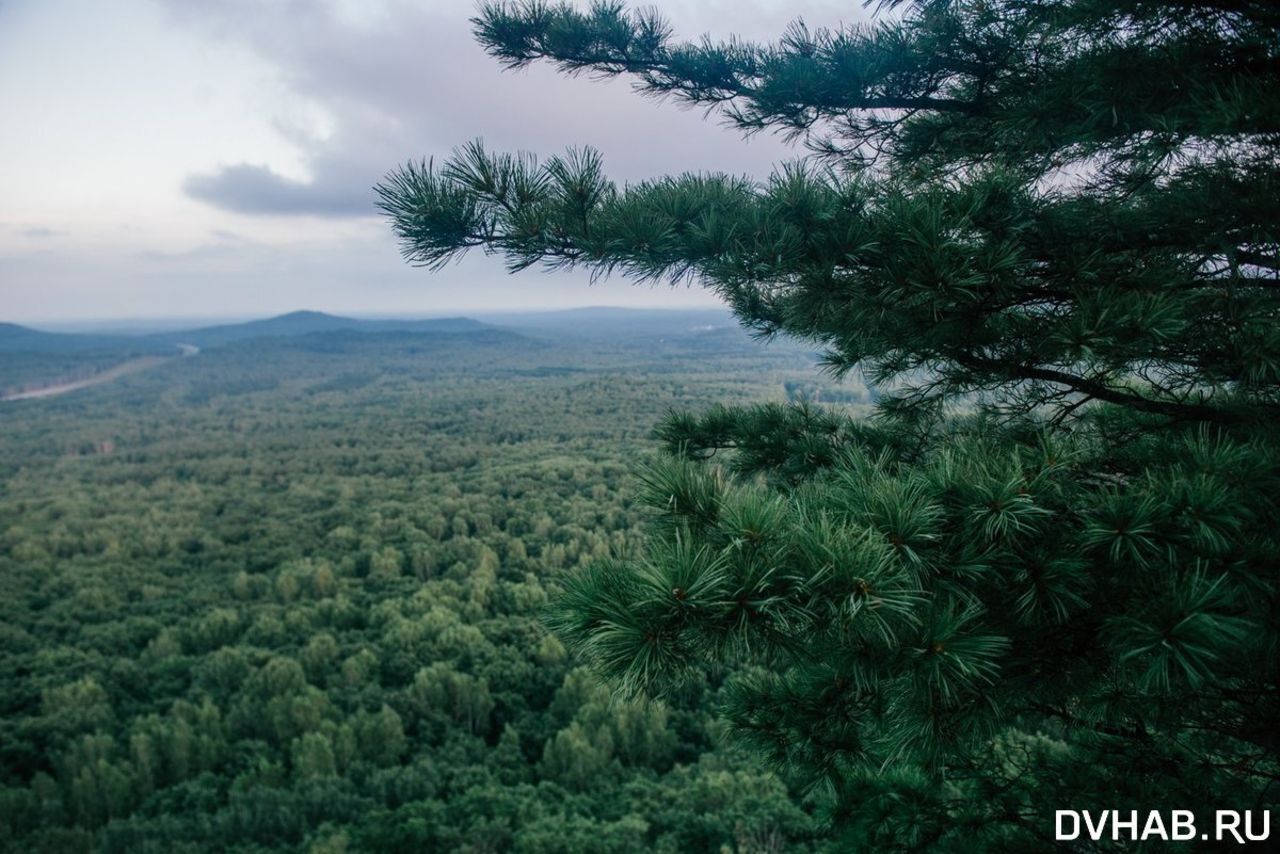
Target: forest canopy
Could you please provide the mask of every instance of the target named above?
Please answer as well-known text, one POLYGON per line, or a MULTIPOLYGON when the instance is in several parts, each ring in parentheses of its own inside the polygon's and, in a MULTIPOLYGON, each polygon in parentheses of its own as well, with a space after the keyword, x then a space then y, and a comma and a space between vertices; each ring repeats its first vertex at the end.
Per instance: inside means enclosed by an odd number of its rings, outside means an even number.
POLYGON ((626 491, 630 462, 654 446, 648 427, 667 410, 711 397, 782 401, 787 383, 812 386, 812 354, 799 347, 760 347, 734 327, 689 331, 707 315, 674 312, 646 321, 633 312, 594 313, 591 326, 608 340, 496 330, 355 332, 340 329, 235 341, 60 397, 0 403, 0 849, 7 852, 520 851, 674 852, 752 846, 768 840, 792 850, 812 850, 819 836, 799 793, 722 742, 709 711, 716 679, 666 703, 620 702, 549 633, 540 618, 564 575, 606 555, 633 550, 644 513, 626 491))

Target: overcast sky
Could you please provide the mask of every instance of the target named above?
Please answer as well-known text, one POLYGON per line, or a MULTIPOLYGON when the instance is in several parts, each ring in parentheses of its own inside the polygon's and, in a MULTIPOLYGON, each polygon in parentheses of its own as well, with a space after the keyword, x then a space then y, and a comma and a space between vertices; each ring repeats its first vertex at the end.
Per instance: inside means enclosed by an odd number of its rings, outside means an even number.
MULTIPOLYGON (((772 137, 748 140, 695 112, 635 95, 625 80, 602 82, 559 75, 546 65, 506 73, 470 37, 471 0, 0 0, 0 320, 37 323, 88 319, 267 315, 301 308, 367 314, 432 314, 597 305, 710 305, 714 300, 701 290, 637 287, 617 279, 591 286, 582 274, 527 272, 507 277, 499 261, 476 254, 436 275, 404 265, 390 231, 374 210, 372 186, 392 167, 409 159, 446 156, 452 147, 480 136, 492 150, 523 149, 546 155, 583 143, 600 148, 612 178, 623 182, 683 170, 718 170, 764 176, 775 161, 799 154, 772 137)), ((679 34, 774 38, 797 16, 816 26, 853 22, 864 16, 858 0, 658 0, 679 34)))

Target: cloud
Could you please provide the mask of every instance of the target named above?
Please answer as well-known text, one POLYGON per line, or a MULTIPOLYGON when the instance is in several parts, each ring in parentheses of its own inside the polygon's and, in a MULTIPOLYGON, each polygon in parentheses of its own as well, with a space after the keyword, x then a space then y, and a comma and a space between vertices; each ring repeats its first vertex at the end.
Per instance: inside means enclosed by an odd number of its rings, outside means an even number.
MULTIPOLYGON (((430 276, 402 262, 393 233, 375 217, 371 187, 397 165, 422 157, 446 157, 452 148, 480 136, 491 150, 527 150, 546 156, 584 143, 602 150, 611 177, 624 182, 688 169, 766 175, 773 163, 799 153, 766 136, 749 141, 694 112, 636 96, 625 81, 565 77, 544 64, 512 74, 484 54, 469 31, 475 0, 150 0, 124 4, 87 4, 74 0, 14 4, 0 0, 0 20, 22 24, 0 29, 28 52, 0 51, 0 58, 54 57, 53 72, 28 80, 30 115, 74 116, 85 133, 69 133, 58 122, 20 137, 33 142, 5 161, 10 179, 48 173, 47 163, 66 164, 53 181, 0 197, 0 313, 11 319, 269 314, 308 306, 337 313, 459 313, 598 305, 714 305, 717 297, 696 287, 634 287, 621 277, 592 284, 584 271, 507 275, 501 260, 478 252, 430 276), (79 28, 65 26, 78 7, 94 10, 79 28)), ((800 14, 813 24, 835 24, 859 8, 847 0, 660 0, 680 34, 774 38, 800 14)))
MULTIPOLYGON (((28 238, 41 240, 64 236, 67 232, 40 226, 19 228, 19 234, 28 238)), ((2 5, 2 0, 0 0, 0 5, 2 5)))
MULTIPOLYGON (((371 187, 398 164, 424 157, 444 158, 456 145, 481 137, 492 150, 528 150, 546 156, 583 143, 600 149, 614 179, 633 180, 680 171, 720 171, 764 177, 777 160, 800 155, 774 138, 763 136, 748 141, 695 112, 636 96, 627 81, 564 77, 544 64, 516 73, 504 72, 473 39, 468 20, 475 10, 471 2, 410 3, 397 0, 365 3, 227 0, 166 0, 170 15, 183 24, 248 46, 279 68, 292 97, 278 108, 277 126, 302 152, 310 180, 289 178, 266 166, 247 163, 216 166, 185 181, 188 196, 222 209, 246 214, 363 217, 375 213, 371 187)), ((686 25, 732 20, 737 31, 752 36, 778 33, 798 12, 798 4, 696 2, 674 4, 686 25)), ((812 0, 803 11, 811 18, 838 23, 835 0, 812 0)))
POLYGON ((223 168, 213 173, 188 176, 182 188, 191 197, 223 209, 239 213, 256 214, 336 216, 340 217, 373 215, 372 190, 357 188, 354 183, 333 180, 333 176, 326 175, 327 184, 291 180, 276 173, 266 166, 241 164, 223 168))

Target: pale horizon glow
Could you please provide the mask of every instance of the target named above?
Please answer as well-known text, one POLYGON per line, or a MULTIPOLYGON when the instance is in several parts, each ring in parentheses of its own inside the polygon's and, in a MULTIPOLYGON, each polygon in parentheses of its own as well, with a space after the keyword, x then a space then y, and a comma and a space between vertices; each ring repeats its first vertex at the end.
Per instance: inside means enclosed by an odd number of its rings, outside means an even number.
MULTIPOLYGON (((611 177, 620 182, 682 171, 720 171, 764 177, 776 163, 802 153, 767 135, 747 140, 699 113, 635 95, 626 81, 564 77, 545 65, 505 73, 470 36, 471 0, 269 0, 0 0, 0 100, 7 116, 0 126, 0 321, 41 324, 161 318, 260 317, 305 309, 341 314, 418 316, 555 309, 581 306, 712 307, 719 301, 701 288, 637 286, 616 278, 591 285, 585 272, 506 274, 500 261, 474 253, 438 274, 406 266, 386 224, 376 215, 371 188, 387 171, 410 159, 447 156, 452 147, 478 137, 495 150, 527 150, 546 156, 583 143, 600 149, 611 177)), ((861 18, 860 6, 831 0, 683 0, 656 3, 682 36, 775 38, 795 16, 828 27, 861 18)))

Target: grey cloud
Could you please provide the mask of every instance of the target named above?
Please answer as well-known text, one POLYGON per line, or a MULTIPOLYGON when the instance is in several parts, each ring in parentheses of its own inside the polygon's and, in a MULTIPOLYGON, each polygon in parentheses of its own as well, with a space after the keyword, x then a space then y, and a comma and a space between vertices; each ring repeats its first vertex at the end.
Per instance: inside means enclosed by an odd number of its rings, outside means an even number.
MULTIPOLYGON (((333 134, 318 140, 282 124, 282 129, 301 147, 312 181, 295 182, 259 165, 237 164, 188 178, 184 188, 190 196, 223 209, 253 214, 355 217, 374 214, 372 186, 393 167, 408 160, 446 156, 453 147, 479 136, 492 150, 525 150, 548 156, 575 144, 601 149, 611 176, 624 182, 679 171, 717 171, 764 176, 777 161, 801 154, 767 135, 747 141, 696 112, 642 98, 623 80, 568 78, 541 64, 517 73, 505 72, 474 42, 468 21, 474 7, 470 2, 412 3, 390 0, 384 15, 355 25, 327 4, 290 0, 269 4, 244 0, 208 0, 199 4, 166 0, 172 15, 183 23, 245 44, 276 65, 296 95, 322 107, 333 120, 333 134)), ((678 5, 684 35, 696 35, 705 25, 728 20, 737 32, 756 37, 775 35, 801 11, 816 23, 837 23, 845 4, 824 0, 769 10, 758 3, 705 1, 678 5)))
POLYGON ((239 164, 222 168, 214 173, 189 176, 184 183, 184 191, 191 197, 223 209, 241 213, 257 214, 334 216, 341 217, 369 215, 373 213, 372 194, 367 187, 360 189, 347 182, 335 181, 328 175, 326 183, 294 181, 279 175, 263 165, 239 164))

